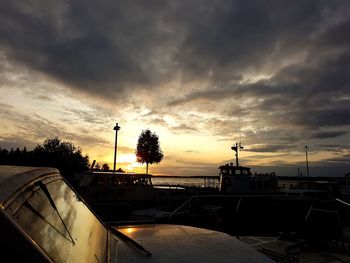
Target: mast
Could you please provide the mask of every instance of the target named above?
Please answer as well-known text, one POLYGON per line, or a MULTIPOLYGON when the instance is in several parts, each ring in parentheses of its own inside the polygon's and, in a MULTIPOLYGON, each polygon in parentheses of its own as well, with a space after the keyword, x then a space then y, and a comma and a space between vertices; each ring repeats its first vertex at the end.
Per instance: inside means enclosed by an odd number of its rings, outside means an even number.
POLYGON ((236 165, 237 168, 239 165, 239 150, 243 149, 244 148, 241 143, 241 135, 240 118, 240 111, 239 113, 238 127, 239 131, 239 143, 236 142, 234 146, 231 147, 231 149, 235 151, 236 165))
POLYGON ((230 148, 235 151, 236 165, 237 168, 239 165, 239 150, 243 149, 245 147, 241 146, 241 143, 237 143, 237 141, 235 145, 230 148))

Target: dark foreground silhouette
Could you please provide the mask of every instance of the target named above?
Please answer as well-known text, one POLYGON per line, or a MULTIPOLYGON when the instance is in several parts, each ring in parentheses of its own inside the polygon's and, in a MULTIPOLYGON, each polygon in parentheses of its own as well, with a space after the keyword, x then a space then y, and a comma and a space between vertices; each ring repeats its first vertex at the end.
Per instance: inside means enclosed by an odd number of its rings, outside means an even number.
POLYGON ((29 151, 24 147, 21 151, 18 147, 15 151, 12 147, 10 150, 0 148, 0 164, 3 165, 32 166, 39 167, 53 167, 58 169, 64 177, 68 178, 72 175, 77 172, 85 171, 89 169, 89 160, 88 156, 83 156, 79 147, 74 146, 71 142, 62 141, 58 137, 51 139, 46 139, 42 145, 37 145, 33 150, 29 151))

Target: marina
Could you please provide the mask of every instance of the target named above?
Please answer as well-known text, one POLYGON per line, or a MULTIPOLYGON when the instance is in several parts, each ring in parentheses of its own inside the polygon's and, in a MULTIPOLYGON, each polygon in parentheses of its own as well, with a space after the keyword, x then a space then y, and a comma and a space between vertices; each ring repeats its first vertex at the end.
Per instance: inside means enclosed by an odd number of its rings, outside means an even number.
MULTIPOLYGON (((84 257, 88 262, 94 252, 101 262, 143 262, 145 256, 156 262, 203 262, 217 262, 217 257, 222 262, 246 262, 319 262, 323 259, 332 259, 348 263, 350 259, 349 218, 350 204, 337 198, 321 198, 315 195, 264 195, 252 194, 248 195, 216 194, 194 195, 171 213, 164 213, 158 218, 154 216, 158 211, 146 210, 135 220, 108 222, 100 218, 97 211, 91 209, 89 203, 67 184, 56 169, 4 166, 0 166, 0 189, 1 207, 0 220, 3 233, 0 240, 7 257, 11 257, 16 261, 29 257, 36 262, 80 262, 84 257), (13 253, 15 244, 23 246, 21 253, 13 253), (92 244, 88 239, 87 233, 94 234, 92 244), (151 217, 145 218, 145 211, 150 211, 151 217), (202 251, 209 247, 208 254, 202 251)), ((140 176, 138 182, 144 184, 142 188, 151 187, 150 175, 140 176)), ((139 175, 127 176, 118 175, 121 183, 139 175)))
POLYGON ((40 1, 2 0, 0 4, 0 240, 0 262, 39 263, 291 263, 350 263, 350 1, 343 0, 283 1, 236 0, 204 1, 40 1))
POLYGON ((65 181, 56 169, 51 168, 0 166, 0 226, 1 230, 0 243, 3 250, 1 258, 15 262, 145 262, 162 262, 166 263, 179 262, 217 262, 218 258, 223 262, 273 262, 270 258, 231 236, 220 232, 186 226, 163 224, 158 224, 119 226, 108 225, 99 219, 84 201, 65 181), (19 245, 21 250, 17 251, 19 245))

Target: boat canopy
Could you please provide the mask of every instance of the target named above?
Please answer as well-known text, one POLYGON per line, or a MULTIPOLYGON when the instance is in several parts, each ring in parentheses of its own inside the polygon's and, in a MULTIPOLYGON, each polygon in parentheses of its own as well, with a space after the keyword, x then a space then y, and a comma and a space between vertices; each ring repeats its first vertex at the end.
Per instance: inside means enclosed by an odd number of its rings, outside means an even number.
POLYGON ((11 196, 15 192, 22 188, 23 186, 40 178, 50 175, 55 175, 60 176, 59 172, 56 168, 37 167, 13 166, 0 166, 0 200, 1 204, 11 196))

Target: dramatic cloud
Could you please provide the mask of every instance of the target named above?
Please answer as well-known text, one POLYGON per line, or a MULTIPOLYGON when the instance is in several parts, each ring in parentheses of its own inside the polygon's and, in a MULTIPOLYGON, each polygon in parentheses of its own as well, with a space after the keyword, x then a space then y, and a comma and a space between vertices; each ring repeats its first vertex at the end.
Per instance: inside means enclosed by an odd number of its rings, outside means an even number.
MULTIPOLYGON (((251 154, 258 152, 257 160, 275 163, 284 161, 272 155, 276 153, 291 155, 291 162, 296 164, 305 144, 311 145, 315 151, 325 151, 323 157, 317 155, 317 160, 337 158, 328 154, 349 150, 350 103, 350 1, 238 1, 221 0, 217 1, 162 1, 158 0, 125 2, 107 0, 98 2, 92 1, 15 0, 0 2, 0 78, 2 121, 26 140, 33 142, 51 136, 64 136, 90 146, 95 139, 96 144, 110 146, 107 126, 119 119, 131 127, 125 143, 134 144, 134 138, 146 125, 159 130, 165 141, 165 154, 181 155, 180 150, 192 149, 186 154, 205 153, 207 160, 198 154, 198 161, 207 162, 209 158, 215 158, 212 163, 218 163, 227 157, 218 157, 221 153, 213 153, 231 145, 235 140, 242 140, 251 154), (330 151, 332 145, 340 146, 330 151), (214 142, 221 146, 213 147, 214 142)), ((17 140, 10 132, 2 131, 0 135, 4 142, 17 140)), ((252 155, 246 158, 254 165, 252 155)), ((122 147, 134 147, 126 144, 122 147)))

